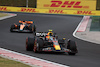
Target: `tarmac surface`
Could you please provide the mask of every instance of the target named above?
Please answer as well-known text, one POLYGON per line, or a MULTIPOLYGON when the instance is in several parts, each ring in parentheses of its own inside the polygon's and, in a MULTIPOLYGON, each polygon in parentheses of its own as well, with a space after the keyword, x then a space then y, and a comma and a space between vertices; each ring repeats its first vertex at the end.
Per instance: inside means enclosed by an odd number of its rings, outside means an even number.
POLYGON ((74 34, 80 38, 78 39, 80 39, 90 42, 95 43, 99 45, 100 43, 100 31, 90 31, 90 27, 91 25, 92 19, 90 18, 85 31, 83 32, 76 32, 76 34, 74 34))
MULTIPOLYGON (((75 16, 71 16, 49 15, 33 14, 21 14, 17 13, 19 14, 15 17, 0 21, 0 31, 1 29, 0 37, 3 39, 0 39, 0 47, 10 50, 20 53, 34 57, 35 57, 46 60, 54 62, 65 65, 73 67, 100 67, 100 45, 97 45, 93 43, 88 42, 81 40, 82 39, 84 39, 81 37, 79 37, 80 39, 78 39, 72 36, 72 35, 76 28, 79 24, 82 19, 82 17, 75 16), (77 43, 78 48, 79 52, 80 53, 78 53, 74 56, 70 56, 66 54, 59 54, 43 53, 38 53, 30 52, 25 50, 25 41, 27 36, 31 37, 34 35, 27 33, 12 33, 9 31, 9 27, 10 27, 12 23, 18 23, 19 20, 27 20, 25 19, 30 20, 34 20, 34 21, 37 26, 37 30, 39 31, 43 31, 43 32, 47 31, 48 27, 50 30, 51 28, 56 32, 59 37, 60 38, 65 37, 67 39, 69 38, 76 41, 77 43), (4 27, 5 25, 5 29, 4 27)), ((82 33, 84 34, 84 32, 78 32, 75 34, 82 33)), ((79 35, 77 36, 83 36, 81 35, 83 34, 79 35)), ((86 29, 85 33, 86 32, 88 28, 86 29)), ((88 26, 87 27, 90 25, 88 23, 88 26)), ((85 40, 88 40, 86 39, 84 38, 85 40)), ((89 30, 88 32, 90 32, 89 30)))

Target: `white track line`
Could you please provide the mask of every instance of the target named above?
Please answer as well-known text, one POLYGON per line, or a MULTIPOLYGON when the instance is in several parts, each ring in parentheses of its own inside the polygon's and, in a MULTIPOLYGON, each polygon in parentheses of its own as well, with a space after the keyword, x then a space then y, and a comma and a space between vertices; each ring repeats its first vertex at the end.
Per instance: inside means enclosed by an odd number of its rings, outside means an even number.
POLYGON ((91 42, 90 40, 86 39, 84 39, 75 35, 80 26, 84 20, 85 16, 86 17, 85 15, 77 27, 73 33, 73 36, 79 39, 86 41, 91 42))
POLYGON ((17 14, 5 13, 6 14, 10 15, 8 16, 0 17, 0 20, 3 20, 9 18, 16 16, 17 16, 17 14))
POLYGON ((77 27, 73 33, 73 36, 77 38, 79 38, 79 37, 75 35, 80 26, 83 21, 83 20, 85 17, 85 15, 77 27))

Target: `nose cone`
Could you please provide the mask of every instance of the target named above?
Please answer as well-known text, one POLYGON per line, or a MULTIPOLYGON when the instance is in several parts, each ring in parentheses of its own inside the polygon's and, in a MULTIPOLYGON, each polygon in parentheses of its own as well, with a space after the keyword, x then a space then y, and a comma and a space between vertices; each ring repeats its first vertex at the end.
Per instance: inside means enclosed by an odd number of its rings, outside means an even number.
POLYGON ((61 50, 60 46, 58 45, 54 45, 55 50, 61 50))
POLYGON ((22 31, 25 26, 26 25, 20 25, 20 31, 22 31))

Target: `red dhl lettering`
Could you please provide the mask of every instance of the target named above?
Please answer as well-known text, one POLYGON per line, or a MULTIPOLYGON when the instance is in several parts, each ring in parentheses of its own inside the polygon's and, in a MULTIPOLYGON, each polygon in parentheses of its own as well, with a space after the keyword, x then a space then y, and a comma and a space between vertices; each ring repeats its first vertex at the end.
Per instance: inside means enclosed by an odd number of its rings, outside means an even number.
POLYGON ((77 14, 91 14, 89 15, 93 14, 92 11, 77 11, 77 14))
POLYGON ((64 13, 63 10, 49 10, 49 13, 64 13))
POLYGON ((21 11, 24 12, 36 12, 35 9, 31 9, 21 8, 21 11))
POLYGON ((80 6, 81 1, 80 3, 80 1, 75 2, 77 1, 70 1, 72 2, 68 1, 65 1, 64 3, 61 1, 51 1, 51 3, 52 3, 50 7, 63 7, 63 8, 67 6, 67 8, 72 8, 70 7, 77 8, 82 8, 84 6, 80 6))
POLYGON ((0 10, 3 11, 7 11, 7 7, 0 7, 0 10))

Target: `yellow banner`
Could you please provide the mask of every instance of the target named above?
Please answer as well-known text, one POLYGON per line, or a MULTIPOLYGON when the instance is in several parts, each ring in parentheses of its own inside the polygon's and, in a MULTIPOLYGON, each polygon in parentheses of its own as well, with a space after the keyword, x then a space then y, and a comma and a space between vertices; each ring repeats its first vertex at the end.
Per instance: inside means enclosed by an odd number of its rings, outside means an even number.
POLYGON ((100 11, 95 11, 81 10, 68 10, 54 9, 43 9, 31 8, 17 7, 10 7, 4 6, 0 6, 0 11, 14 12, 20 12, 33 13, 41 13, 54 14, 62 14, 67 15, 65 14, 74 15, 89 15, 100 16, 100 11))
POLYGON ((96 0, 37 0, 37 8, 41 8, 45 9, 43 8, 50 9, 60 9, 67 10, 65 9, 70 10, 74 9, 77 10, 96 10, 96 0))

